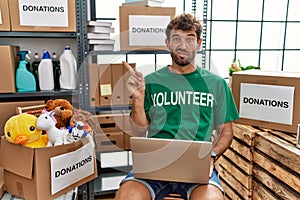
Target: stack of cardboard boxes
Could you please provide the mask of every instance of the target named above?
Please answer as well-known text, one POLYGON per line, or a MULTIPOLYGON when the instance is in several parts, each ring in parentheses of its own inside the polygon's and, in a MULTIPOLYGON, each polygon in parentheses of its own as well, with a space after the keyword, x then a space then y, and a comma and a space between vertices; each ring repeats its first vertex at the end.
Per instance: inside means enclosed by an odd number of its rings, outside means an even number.
MULTIPOLYGON (((121 64, 90 64, 89 67, 90 91, 90 105, 96 107, 102 107, 111 108, 111 112, 99 114, 95 116, 98 120, 101 132, 95 134, 96 147, 96 151, 102 152, 107 151, 130 149, 129 140, 130 135, 129 114, 129 110, 132 100, 126 85, 129 75, 128 69, 121 64), (114 110, 115 106, 122 106, 128 109, 114 110)), ((135 63, 129 64, 135 69, 135 63)))

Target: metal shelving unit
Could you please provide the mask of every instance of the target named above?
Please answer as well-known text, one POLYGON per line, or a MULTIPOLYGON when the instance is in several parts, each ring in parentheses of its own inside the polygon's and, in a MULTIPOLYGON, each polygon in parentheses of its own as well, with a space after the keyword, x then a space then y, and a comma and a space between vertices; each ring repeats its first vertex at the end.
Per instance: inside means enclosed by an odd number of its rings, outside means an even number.
POLYGON ((0 37, 14 37, 31 38, 76 38, 76 33, 72 32, 56 32, 58 33, 50 32, 0 32, 0 37))

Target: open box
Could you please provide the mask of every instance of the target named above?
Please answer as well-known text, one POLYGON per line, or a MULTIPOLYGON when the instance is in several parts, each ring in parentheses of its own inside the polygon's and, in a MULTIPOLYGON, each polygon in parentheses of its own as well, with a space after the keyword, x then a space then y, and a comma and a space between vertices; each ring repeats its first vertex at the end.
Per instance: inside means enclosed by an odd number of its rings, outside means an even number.
POLYGON ((76 142, 68 144, 41 148, 31 148, 20 145, 9 143, 4 136, 2 136, 0 150, 0 165, 4 170, 4 178, 5 190, 11 194, 25 199, 36 200, 47 200, 53 199, 97 177, 97 172, 96 161, 94 151, 87 139, 83 138, 76 142))

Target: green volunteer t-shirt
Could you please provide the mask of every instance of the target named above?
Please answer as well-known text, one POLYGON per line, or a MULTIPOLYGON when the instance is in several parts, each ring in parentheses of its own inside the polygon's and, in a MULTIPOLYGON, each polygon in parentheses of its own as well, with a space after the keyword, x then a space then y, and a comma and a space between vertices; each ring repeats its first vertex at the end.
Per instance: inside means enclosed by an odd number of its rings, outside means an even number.
POLYGON ((212 133, 216 126, 230 122, 239 117, 230 89, 224 79, 204 69, 199 67, 192 73, 182 75, 170 72, 167 66, 145 77, 146 88, 145 97, 145 103, 144 107, 146 112, 147 118, 150 122, 148 133, 148 137, 163 138, 169 138, 189 140, 210 141, 212 133))

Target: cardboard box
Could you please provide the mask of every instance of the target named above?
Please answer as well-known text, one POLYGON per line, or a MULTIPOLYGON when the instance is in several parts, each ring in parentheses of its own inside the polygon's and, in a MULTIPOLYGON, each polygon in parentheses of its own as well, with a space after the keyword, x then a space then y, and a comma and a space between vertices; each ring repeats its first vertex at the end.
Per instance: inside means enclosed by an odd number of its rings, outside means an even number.
POLYGON ((1 45, 0 48, 0 67, 1 71, 0 76, 1 83, 0 84, 0 93, 12 93, 16 92, 15 74, 18 62, 17 52, 19 51, 19 47, 15 46, 11 46, 1 45))
POLYGON ((11 27, 10 26, 10 18, 9 9, 8 0, 0 0, 0 17, 1 21, 0 26, 0 31, 10 31, 11 27))
POLYGON ((19 9, 19 0, 9 0, 9 6, 11 21, 11 31, 17 31, 48 32, 76 32, 76 11, 75 0, 67 0, 67 4, 66 7, 59 5, 53 5, 53 2, 51 0, 37 1, 32 4, 25 4, 19 9), (66 22, 60 26, 55 26, 58 22, 61 23, 66 22), (56 16, 60 16, 57 20, 52 18, 58 17, 56 16), (33 10, 38 7, 38 11, 33 10), (21 22, 20 15, 23 17, 21 22), (32 22, 32 19, 37 20, 32 22), (37 23, 37 25, 33 24, 37 23))
MULTIPOLYGON (((95 84, 98 81, 91 82, 92 88, 98 88, 100 89, 99 96, 100 94, 99 106, 125 105, 133 104, 132 103, 132 98, 127 88, 126 83, 130 75, 130 74, 126 67, 125 67, 121 64, 99 64, 98 66, 99 70, 98 71, 99 73, 98 78, 100 81, 100 86, 96 87, 95 84)), ((135 69, 135 63, 129 63, 133 69, 134 67, 135 69)), ((96 79, 93 74, 91 78, 96 79)), ((91 69, 94 71, 95 73, 95 69, 91 69)))
POLYGON ((96 64, 89 64, 89 79, 90 91, 89 89, 90 97, 90 106, 98 106, 100 105, 99 100, 100 94, 99 96, 100 88, 99 81, 100 81, 98 76, 99 72, 99 66, 96 64))
POLYGON ((86 138, 84 138, 76 142, 68 144, 42 148, 31 148, 9 143, 2 135, 0 150, 0 164, 4 169, 4 173, 5 187, 6 191, 13 195, 26 199, 35 200, 51 200, 97 177, 97 172, 96 161, 93 148, 91 147, 86 138))
POLYGON ((94 116, 97 118, 97 119, 99 123, 102 133, 107 134, 105 133, 117 132, 122 131, 123 121, 123 114, 119 113, 115 114, 103 114, 94 116))
POLYGON ((0 136, 4 134, 3 129, 4 131, 4 126, 7 120, 11 117, 17 114, 16 111, 17 107, 22 107, 29 106, 40 105, 44 104, 44 101, 40 100, 41 101, 27 101, 9 102, 1 102, 0 105, 0 109, 2 114, 0 116, 0 127, 1 133, 0 131, 0 136))
POLYGON ((239 123, 278 130, 287 132, 296 133, 297 131, 297 126, 300 122, 300 104, 298 103, 300 100, 300 73, 278 72, 270 72, 258 70, 249 70, 233 73, 232 80, 232 92, 241 117, 235 122, 239 123))
POLYGON ((3 168, 0 167, 0 197, 1 199, 4 193, 4 175, 3 168))
POLYGON ((100 101, 99 99, 100 106, 109 106, 111 105, 112 87, 112 80, 111 69, 111 65, 109 64, 100 64, 99 67, 99 73, 98 78, 100 81, 100 88, 99 86, 100 92, 100 101))
POLYGON ((122 131, 118 132, 110 132, 110 133, 94 135, 96 146, 96 152, 101 152, 114 151, 123 150, 124 148, 124 135, 122 131))
POLYGON ((166 37, 165 32, 166 27, 170 20, 174 17, 176 12, 174 7, 158 7, 136 6, 119 6, 120 32, 120 50, 166 50, 165 41, 164 43, 166 37))

